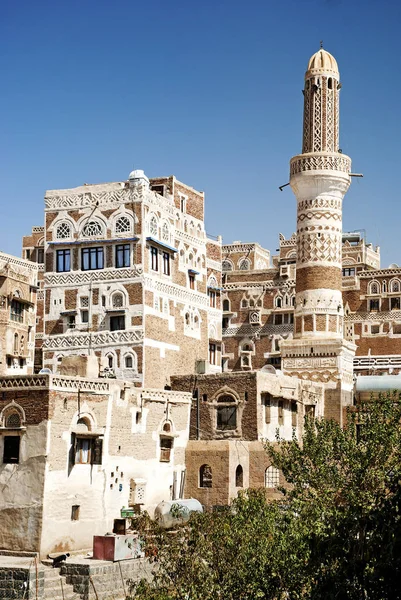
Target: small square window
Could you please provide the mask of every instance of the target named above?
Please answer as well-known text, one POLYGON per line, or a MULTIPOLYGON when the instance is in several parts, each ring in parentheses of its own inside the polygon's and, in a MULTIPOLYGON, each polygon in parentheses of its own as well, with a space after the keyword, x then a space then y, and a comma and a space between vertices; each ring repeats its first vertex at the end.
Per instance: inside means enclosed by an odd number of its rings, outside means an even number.
POLYGON ((72 505, 71 514, 71 520, 73 521, 77 521, 79 520, 80 510, 80 505, 72 505))

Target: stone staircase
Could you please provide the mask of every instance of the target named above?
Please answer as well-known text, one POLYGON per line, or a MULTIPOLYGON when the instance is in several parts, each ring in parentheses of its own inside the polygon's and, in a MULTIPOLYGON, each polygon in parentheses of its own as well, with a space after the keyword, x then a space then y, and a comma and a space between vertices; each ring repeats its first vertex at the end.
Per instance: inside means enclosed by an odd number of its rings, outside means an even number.
POLYGON ((66 581, 66 577, 60 574, 60 568, 53 568, 50 562, 44 561, 43 560, 42 567, 44 574, 44 591, 43 600, 81 600, 81 595, 74 592, 73 586, 66 581))

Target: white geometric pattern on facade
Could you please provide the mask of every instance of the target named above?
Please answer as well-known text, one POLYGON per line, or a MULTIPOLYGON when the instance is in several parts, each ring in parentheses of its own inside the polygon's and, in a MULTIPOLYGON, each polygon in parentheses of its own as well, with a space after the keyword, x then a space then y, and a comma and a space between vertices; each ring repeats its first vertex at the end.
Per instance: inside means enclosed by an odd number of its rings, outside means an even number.
POLYGON ((209 300, 208 296, 205 294, 195 292, 184 288, 175 284, 166 283, 145 275, 143 278, 144 285, 147 290, 154 291, 158 293, 164 294, 177 300, 183 303, 186 303, 201 307, 208 306, 209 300))
POLYGON ((45 285, 51 287, 65 285, 81 285, 89 283, 93 281, 100 282, 129 279, 131 283, 132 280, 139 277, 143 271, 142 266, 136 266, 132 268, 107 269, 92 271, 72 272, 61 274, 54 273, 45 275, 45 285))
POLYGON ((298 234, 297 250, 298 264, 303 263, 324 262, 341 264, 341 232, 337 233, 313 233, 307 230, 311 229, 309 226, 304 234, 298 234))
POLYGON ((158 236, 158 224, 157 220, 155 216, 152 216, 149 222, 149 232, 151 236, 156 237, 158 236))
POLYGON ((85 333, 78 333, 69 335, 63 334, 44 337, 43 345, 43 349, 47 350, 76 349, 80 348, 85 349, 92 347, 106 346, 118 344, 127 344, 138 343, 142 341, 144 336, 142 329, 138 328, 134 330, 112 331, 85 333))
POLYGON ((401 322, 401 311, 382 311, 376 312, 359 312, 347 314, 344 318, 344 322, 353 322, 376 321, 390 321, 401 322))
POLYGON ((242 337, 246 335, 256 335, 287 334, 293 333, 293 324, 284 324, 278 325, 270 324, 266 324, 260 327, 253 325, 244 323, 244 324, 234 325, 223 329, 222 332, 223 336, 237 336, 242 337))
POLYGON ((378 355, 374 356, 358 356, 353 359, 353 367, 355 370, 382 369, 382 370, 392 368, 401 368, 401 355, 378 355))

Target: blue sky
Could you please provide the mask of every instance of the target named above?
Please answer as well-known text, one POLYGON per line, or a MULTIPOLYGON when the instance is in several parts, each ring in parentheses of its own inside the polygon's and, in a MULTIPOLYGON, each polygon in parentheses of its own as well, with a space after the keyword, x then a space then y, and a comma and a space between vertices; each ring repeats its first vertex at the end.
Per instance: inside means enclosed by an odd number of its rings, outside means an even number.
POLYGON ((399 195, 400 147, 401 38, 399 34, 401 5, 397 0, 247 0, 185 0, 113 0, 36 1, 4 0, 0 8, 0 47, 2 133, 0 151, 1 196, 0 249, 20 255, 20 239, 34 225, 43 224, 43 200, 45 189, 74 187, 83 183, 125 180, 133 166, 144 169, 149 177, 173 174, 186 183, 206 192, 206 223, 209 234, 222 234, 224 241, 257 241, 274 252, 280 231, 288 237, 295 228, 295 199, 289 187, 281 193, 277 188, 288 181, 289 158, 301 152, 303 77, 309 57, 318 49, 320 39, 338 61, 342 81, 340 146, 353 160, 353 172, 362 172, 365 179, 353 181, 344 203, 344 230, 366 228, 368 240, 382 247, 382 267, 401 260, 400 232, 401 212, 399 195))

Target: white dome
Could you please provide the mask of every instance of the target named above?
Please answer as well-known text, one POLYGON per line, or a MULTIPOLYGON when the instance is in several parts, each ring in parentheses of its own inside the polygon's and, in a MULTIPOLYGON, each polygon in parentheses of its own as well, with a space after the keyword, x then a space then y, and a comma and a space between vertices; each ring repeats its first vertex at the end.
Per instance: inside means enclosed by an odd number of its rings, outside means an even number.
POLYGON ((339 76, 339 72, 337 62, 335 58, 328 52, 321 47, 310 59, 308 65, 306 73, 306 77, 316 74, 321 73, 330 73, 339 76))
POLYGON ((139 169, 135 169, 137 170, 133 170, 129 175, 129 180, 141 179, 145 179, 147 182, 148 180, 143 170, 139 169))

